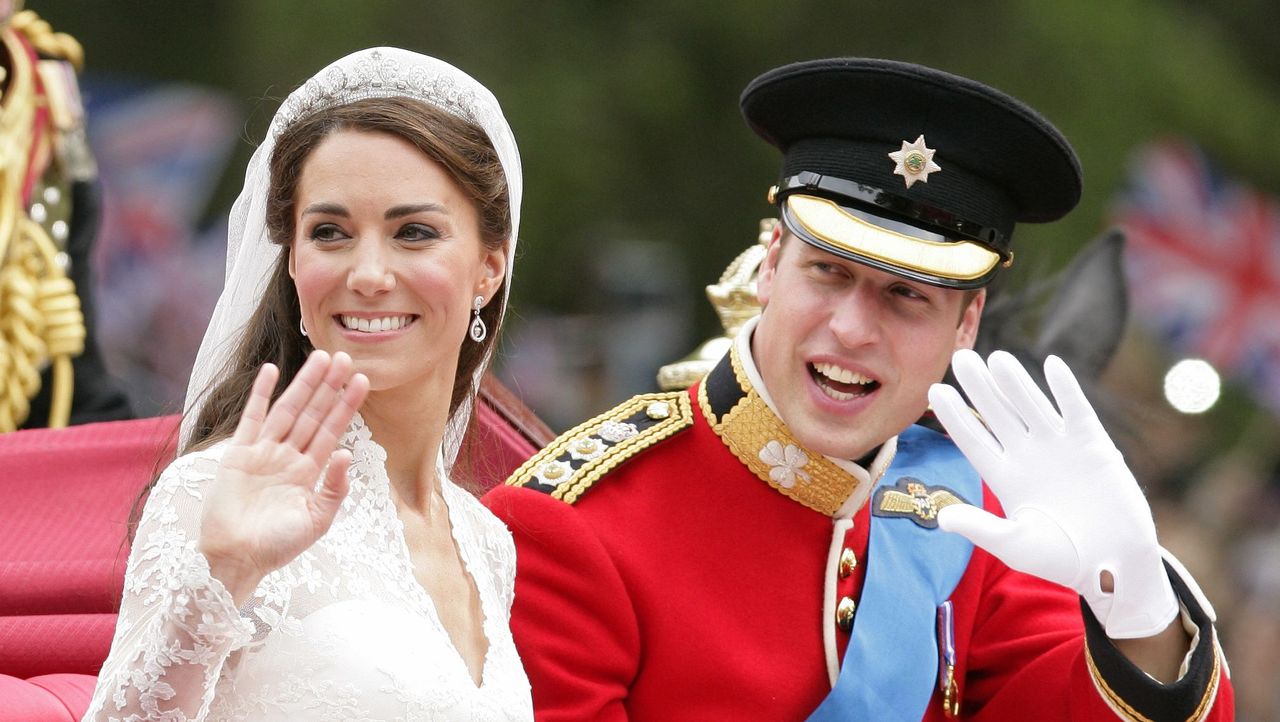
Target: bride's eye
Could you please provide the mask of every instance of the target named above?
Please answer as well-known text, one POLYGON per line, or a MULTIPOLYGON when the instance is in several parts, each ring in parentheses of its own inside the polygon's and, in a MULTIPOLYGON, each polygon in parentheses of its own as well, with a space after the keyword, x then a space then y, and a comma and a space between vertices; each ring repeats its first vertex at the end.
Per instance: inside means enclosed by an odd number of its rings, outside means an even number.
POLYGON ((399 240, 410 242, 420 242, 438 239, 440 235, 435 229, 428 225, 417 223, 411 223, 405 225, 399 229, 396 236, 399 240))
POLYGON ((344 231, 337 224, 327 223, 323 223, 313 227, 308 235, 311 240, 316 242, 323 243, 342 240, 348 237, 344 231))

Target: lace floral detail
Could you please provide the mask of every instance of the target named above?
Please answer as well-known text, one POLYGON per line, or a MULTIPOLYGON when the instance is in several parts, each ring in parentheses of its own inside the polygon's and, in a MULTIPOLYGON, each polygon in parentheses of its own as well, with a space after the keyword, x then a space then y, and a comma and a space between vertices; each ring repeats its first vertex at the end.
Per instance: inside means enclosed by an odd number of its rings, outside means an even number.
POLYGON ((431 598, 416 580, 385 470, 385 456, 358 415, 341 442, 354 456, 349 472, 351 489, 329 532, 294 561, 266 576, 238 611, 196 547, 204 489, 212 481, 222 451, 219 446, 183 457, 166 469, 147 502, 127 567, 125 593, 111 653, 103 668, 86 720, 532 720, 529 686, 508 628, 514 581, 515 551, 509 531, 472 496, 445 479, 442 484, 455 541, 479 592, 488 646, 480 685, 476 685, 439 619, 431 598))

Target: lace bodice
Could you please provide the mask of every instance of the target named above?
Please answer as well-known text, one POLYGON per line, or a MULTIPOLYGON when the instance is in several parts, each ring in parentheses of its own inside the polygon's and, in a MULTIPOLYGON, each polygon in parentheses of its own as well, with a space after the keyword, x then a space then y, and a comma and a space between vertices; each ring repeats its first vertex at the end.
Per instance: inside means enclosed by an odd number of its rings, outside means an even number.
POLYGON ((330 530, 319 541, 287 565, 267 576, 238 610, 223 585, 212 576, 197 546, 203 492, 214 476, 223 449, 221 445, 179 458, 163 472, 146 505, 127 566, 124 595, 112 649, 103 669, 85 720, 531 720, 530 688, 513 643, 508 624, 514 584, 515 552, 509 531, 470 495, 440 475, 455 542, 479 592, 488 646, 480 686, 476 685, 442 624, 428 593, 417 583, 385 469, 385 453, 357 415, 341 444, 352 451, 351 488, 330 530))

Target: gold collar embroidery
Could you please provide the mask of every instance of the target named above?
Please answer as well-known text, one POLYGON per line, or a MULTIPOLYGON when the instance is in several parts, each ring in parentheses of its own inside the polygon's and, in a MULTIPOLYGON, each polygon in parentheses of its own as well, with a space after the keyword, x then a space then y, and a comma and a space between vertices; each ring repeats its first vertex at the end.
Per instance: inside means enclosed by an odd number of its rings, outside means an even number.
POLYGON ((744 371, 736 347, 701 382, 698 392, 700 409, 716 434, 735 456, 754 473, 778 492, 807 507, 828 516, 834 515, 859 485, 859 481, 823 455, 806 450, 790 433, 786 426, 768 406, 751 384, 744 371), (727 408, 719 417, 714 410, 727 408), (737 383, 729 381, 729 373, 737 383))

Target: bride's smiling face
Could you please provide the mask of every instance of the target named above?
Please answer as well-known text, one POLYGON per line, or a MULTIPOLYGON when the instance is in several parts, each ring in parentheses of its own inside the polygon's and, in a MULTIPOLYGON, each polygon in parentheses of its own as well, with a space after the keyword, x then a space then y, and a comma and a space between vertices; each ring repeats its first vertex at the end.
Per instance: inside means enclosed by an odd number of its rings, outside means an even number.
POLYGON ((357 370, 369 376, 372 391, 411 386, 444 394, 446 404, 477 296, 489 302, 505 277, 506 251, 484 248, 476 206, 446 170, 405 140, 388 133, 341 129, 325 137, 304 162, 296 189, 289 271, 295 282, 303 321, 310 341, 316 348, 350 353, 357 370))

